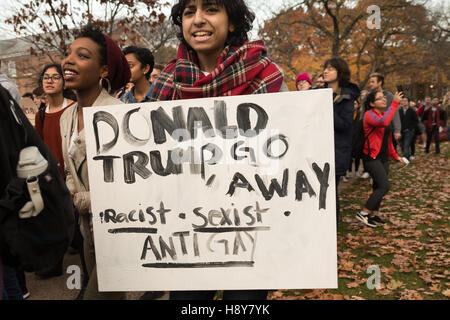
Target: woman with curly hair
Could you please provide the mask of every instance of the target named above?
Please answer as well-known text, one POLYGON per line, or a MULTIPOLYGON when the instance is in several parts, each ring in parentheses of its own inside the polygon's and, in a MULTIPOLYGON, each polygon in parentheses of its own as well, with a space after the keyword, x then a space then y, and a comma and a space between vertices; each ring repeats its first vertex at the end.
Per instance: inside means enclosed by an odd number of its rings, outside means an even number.
POLYGON ((60 120, 63 154, 66 171, 66 184, 73 197, 74 205, 80 216, 80 229, 84 239, 84 253, 89 276, 89 280, 84 296, 84 300, 105 299, 124 299, 124 294, 120 292, 99 292, 98 287, 95 256, 92 227, 92 218, 86 155, 83 109, 93 106, 114 105, 123 103, 109 95, 129 83, 130 75, 130 68, 121 50, 112 39, 93 26, 87 25, 72 43, 66 52, 61 64, 63 69, 66 87, 75 91, 77 98, 77 103, 66 109, 62 115, 60 120))
MULTIPOLYGON (((282 73, 280 69, 267 54, 263 41, 248 42, 248 33, 251 29, 255 17, 243 0, 180 0, 172 7, 171 16, 172 21, 179 29, 178 37, 181 43, 178 48, 177 58, 169 62, 162 71, 155 84, 151 101, 201 98, 279 92, 288 90, 284 82, 282 73)), ((268 290, 229 290, 224 292, 223 299, 266 299, 268 290)), ((170 298, 175 300, 194 299, 212 299, 217 291, 178 291, 170 293, 170 298)))
POLYGON ((186 99, 274 92, 289 91, 284 83, 281 71, 268 55, 263 41, 248 42, 248 33, 252 27, 252 23, 255 17, 243 0, 181 0, 172 7, 171 18, 173 22, 179 29, 178 37, 181 42, 178 48, 177 58, 169 62, 161 73, 155 86, 152 96, 152 101, 186 99))

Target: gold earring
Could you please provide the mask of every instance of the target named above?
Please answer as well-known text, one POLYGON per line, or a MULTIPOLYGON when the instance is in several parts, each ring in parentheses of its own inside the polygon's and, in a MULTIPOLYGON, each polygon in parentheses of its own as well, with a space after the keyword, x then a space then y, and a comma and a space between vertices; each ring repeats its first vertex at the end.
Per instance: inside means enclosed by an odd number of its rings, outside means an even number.
POLYGON ((107 86, 107 88, 106 89, 109 94, 111 90, 111 85, 109 79, 107 78, 100 78, 99 85, 101 89, 105 87, 103 87, 103 82, 101 81, 106 80, 107 86))

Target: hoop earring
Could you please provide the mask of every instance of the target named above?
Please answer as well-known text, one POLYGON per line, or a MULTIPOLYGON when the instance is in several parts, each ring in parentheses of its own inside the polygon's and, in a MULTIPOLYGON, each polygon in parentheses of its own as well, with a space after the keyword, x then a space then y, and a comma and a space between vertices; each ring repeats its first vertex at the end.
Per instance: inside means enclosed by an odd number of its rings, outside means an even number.
POLYGON ((106 80, 107 86, 106 90, 107 90, 108 93, 110 93, 111 89, 111 85, 109 79, 107 78, 100 78, 99 85, 100 88, 103 89, 103 82, 101 81, 106 80))

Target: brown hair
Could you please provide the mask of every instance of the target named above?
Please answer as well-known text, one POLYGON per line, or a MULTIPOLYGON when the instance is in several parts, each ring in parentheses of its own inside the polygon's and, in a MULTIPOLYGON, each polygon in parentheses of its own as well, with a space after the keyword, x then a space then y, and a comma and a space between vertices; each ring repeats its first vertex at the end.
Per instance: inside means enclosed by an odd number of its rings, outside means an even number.
POLYGON ((351 73, 348 65, 346 61, 343 59, 339 57, 334 57, 325 61, 323 68, 324 69, 325 69, 329 66, 330 66, 334 67, 337 71, 337 75, 339 86, 340 88, 345 87, 350 83, 350 79, 351 73))

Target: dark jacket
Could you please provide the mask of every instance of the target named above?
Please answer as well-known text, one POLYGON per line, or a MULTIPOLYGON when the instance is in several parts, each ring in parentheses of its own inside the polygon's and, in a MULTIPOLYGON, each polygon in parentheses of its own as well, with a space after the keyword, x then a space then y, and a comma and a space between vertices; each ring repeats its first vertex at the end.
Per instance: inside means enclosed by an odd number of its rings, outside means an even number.
MULTIPOLYGON (((12 97, 8 91, 4 87, 0 85, 0 168, 1 172, 0 177, 0 198, 3 196, 6 188, 11 179, 16 176, 16 166, 18 161, 19 155, 17 151, 17 145, 23 145, 25 141, 23 131, 15 118, 10 108, 13 108, 10 101, 12 97)), ((13 257, 5 240, 2 233, 0 233, 0 255, 3 263, 12 266, 17 266, 19 261, 18 261, 17 257, 13 257)), ((19 121, 28 122, 27 118, 18 107, 16 110, 19 121)), ((3 223, 3 218, 2 211, 0 211, 0 223, 3 223)), ((31 130, 35 131, 32 127, 31 130)))
POLYGON ((352 143, 352 132, 354 108, 354 102, 360 95, 360 88, 355 84, 351 83, 347 86, 340 89, 340 93, 336 94, 333 94, 334 126, 335 159, 335 174, 339 176, 345 175, 351 161, 352 143))
POLYGON ((418 118, 416 113, 413 109, 409 108, 405 111, 401 106, 399 109, 399 111, 401 122, 401 131, 404 132, 408 130, 413 132, 416 128, 418 124, 418 118))
POLYGON ((58 259, 62 258, 72 238, 74 221, 71 196, 64 183, 56 160, 33 127, 17 103, 13 103, 11 95, 0 85, 0 223, 0 256, 3 263, 14 267, 20 264, 28 271, 35 271, 39 269, 30 270, 24 266, 29 259, 35 258, 33 262, 36 266, 40 266, 43 262, 54 265, 58 261, 55 257, 56 253, 58 259), (18 219, 17 211, 30 199, 25 187, 24 179, 17 178, 17 165, 20 151, 26 146, 36 146, 48 163, 45 178, 39 184, 44 204, 44 208, 38 216, 31 219, 18 219), (65 207, 59 206, 64 201, 65 207), (24 248, 29 249, 25 254, 24 248), (55 199, 49 199, 54 195, 55 199))

